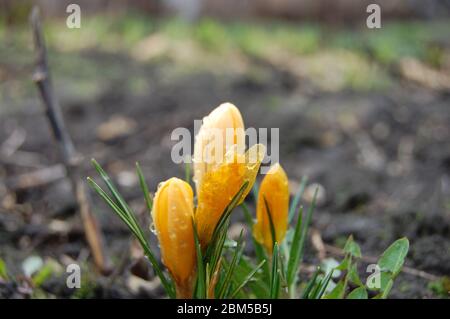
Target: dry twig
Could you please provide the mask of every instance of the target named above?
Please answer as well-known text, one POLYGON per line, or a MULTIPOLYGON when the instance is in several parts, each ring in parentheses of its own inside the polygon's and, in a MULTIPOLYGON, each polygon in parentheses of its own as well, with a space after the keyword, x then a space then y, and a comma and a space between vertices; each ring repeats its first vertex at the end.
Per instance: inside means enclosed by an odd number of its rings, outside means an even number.
MULTIPOLYGON (((435 281, 439 279, 439 277, 421 270, 406 266, 403 266, 402 271, 402 272, 431 281, 435 281)), ((344 256, 345 252, 341 249, 337 247, 331 245, 325 244, 325 247, 326 251, 333 255, 340 256, 344 256)), ((361 258, 362 261, 369 263, 377 263, 378 258, 371 256, 364 256, 364 254, 361 258)))
MULTIPOLYGON (((336 256, 345 256, 345 253, 343 249, 330 245, 324 243, 321 236, 320 232, 316 229, 314 229, 311 234, 311 238, 314 248, 318 251, 319 259, 321 260, 325 258, 326 252, 336 256)), ((439 279, 439 277, 421 270, 405 266, 402 268, 402 272, 409 274, 414 276, 423 278, 427 280, 434 281, 439 279)), ((371 256, 364 256, 364 254, 361 258, 362 261, 369 263, 377 263, 378 258, 371 256)))
POLYGON ((66 167, 61 164, 56 164, 54 165, 35 170, 31 172, 18 175, 8 179, 7 184, 10 188, 16 190, 32 188, 42 186, 54 182, 63 178, 67 176, 66 167))
POLYGON ((69 177, 72 183, 73 189, 77 200, 86 238, 93 256, 95 264, 102 273, 106 274, 110 272, 104 251, 103 246, 102 234, 95 217, 91 211, 88 192, 80 171, 80 165, 82 158, 76 151, 70 136, 65 126, 60 107, 54 93, 49 70, 46 48, 41 28, 38 8, 34 6, 31 16, 31 23, 37 56, 36 67, 33 75, 33 79, 37 86, 44 104, 47 117, 52 131, 62 156, 62 160, 66 168, 69 177))
MULTIPOLYGON (((320 231, 316 229, 312 229, 311 234, 311 239, 313 246, 318 252, 318 258, 321 260, 325 259, 327 253, 337 256, 345 256, 345 253, 343 249, 330 245, 324 243, 321 236, 320 231)), ((439 277, 421 270, 405 266, 402 269, 403 272, 414 276, 423 278, 427 280, 434 281, 439 279, 439 277)), ((377 263, 378 258, 371 256, 364 256, 364 254, 361 258, 362 261, 369 263, 377 263)))

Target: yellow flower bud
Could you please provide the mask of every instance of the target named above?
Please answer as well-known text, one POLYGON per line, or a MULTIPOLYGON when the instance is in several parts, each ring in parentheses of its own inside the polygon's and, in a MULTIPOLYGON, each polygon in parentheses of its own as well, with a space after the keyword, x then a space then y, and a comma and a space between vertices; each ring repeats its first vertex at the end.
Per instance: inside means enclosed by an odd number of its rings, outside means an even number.
POLYGON ((196 185, 198 203, 195 218, 200 242, 203 248, 208 244, 216 226, 226 208, 245 182, 249 183, 245 191, 239 200, 238 205, 242 202, 252 187, 261 162, 265 154, 265 146, 256 144, 245 153, 245 131, 242 117, 237 107, 230 103, 223 103, 203 119, 203 123, 196 137, 193 162, 194 166, 194 181, 196 185))
POLYGON ((199 239, 202 247, 205 247, 209 242, 216 226, 226 208, 245 182, 248 182, 247 188, 238 200, 238 204, 242 203, 253 185, 262 160, 265 154, 265 149, 264 145, 258 144, 252 147, 244 154, 238 154, 236 147, 230 149, 226 155, 222 163, 215 168, 210 170, 205 173, 199 186, 198 197, 198 205, 195 213, 195 217, 199 239))
POLYGON ((177 178, 173 178, 161 183, 155 195, 152 212, 152 216, 161 251, 162 261, 169 271, 176 284, 177 296, 181 298, 188 298, 192 297, 192 279, 195 272, 196 260, 196 254, 192 221, 194 208, 193 207, 193 192, 191 186, 187 183, 177 178))
POLYGON ((272 220, 274 225, 276 241, 279 243, 284 239, 286 233, 288 221, 289 194, 288 179, 286 174, 281 166, 277 163, 271 167, 267 174, 264 178, 260 186, 257 204, 257 223, 254 225, 253 234, 255 238, 260 244, 264 245, 268 252, 272 253, 273 246, 273 242, 270 223, 264 199, 265 198, 270 211, 272 220))
POLYGON ((231 147, 237 144, 237 151, 242 154, 245 150, 245 135, 243 119, 237 107, 230 103, 224 103, 212 111, 208 116, 204 117, 202 125, 196 137, 194 148, 193 166, 194 170, 194 180, 198 195, 199 189, 205 174, 215 168, 222 162, 222 160, 231 147))

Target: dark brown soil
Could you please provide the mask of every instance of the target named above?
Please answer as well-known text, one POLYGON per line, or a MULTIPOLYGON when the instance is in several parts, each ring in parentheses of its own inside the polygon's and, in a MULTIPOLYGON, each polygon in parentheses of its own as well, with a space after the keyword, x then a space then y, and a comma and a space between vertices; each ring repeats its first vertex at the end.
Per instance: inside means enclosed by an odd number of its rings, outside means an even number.
MULTIPOLYGON (((149 221, 138 184, 127 172, 133 172, 135 162, 139 160, 153 192, 159 182, 173 176, 183 177, 185 169, 172 163, 170 134, 175 127, 193 128, 193 119, 200 119, 223 101, 233 102, 241 109, 247 127, 280 127, 280 160, 291 180, 298 183, 303 175, 308 175, 310 183, 321 184, 326 191, 313 217, 313 227, 319 230, 325 243, 338 246, 352 233, 366 256, 378 256, 393 240, 407 235, 412 246, 405 265, 439 277, 450 275, 450 94, 431 90, 400 81, 385 91, 373 93, 346 90, 333 93, 320 91, 312 84, 276 67, 264 67, 268 75, 262 81, 243 74, 221 76, 209 71, 190 72, 171 81, 161 81, 170 65, 164 62, 140 65, 121 56, 93 53, 87 58, 100 63, 121 64, 126 72, 115 79, 105 80, 100 93, 90 98, 67 96, 55 80, 68 128, 80 153, 84 154, 86 175, 96 176, 88 160, 94 156, 119 183, 121 189, 147 226, 149 221), (99 140, 96 133, 98 126, 119 113, 137 123, 131 133, 106 141, 99 140), (145 91, 137 95, 127 89, 126 82, 138 74, 146 78, 145 91)), ((20 266, 26 257, 33 255, 61 260, 66 256, 76 259, 90 259, 68 180, 62 179, 39 187, 16 189, 9 187, 15 177, 37 168, 4 161, 0 169, 0 186, 7 186, 1 196, 11 195, 14 200, 10 206, 3 200, 0 216, 0 256, 6 261, 9 272, 18 277, 21 273, 20 266), (68 226, 66 230, 53 230, 48 226, 56 221, 68 226)), ((105 298, 112 297, 161 297, 160 288, 133 291, 128 280, 136 262, 130 255, 130 234, 114 214, 93 194, 95 209, 106 238, 106 246, 117 271, 111 279, 96 275, 89 261, 90 289, 85 296, 105 298)), ((37 167, 49 166, 59 162, 58 151, 53 141, 39 100, 36 96, 19 110, 0 117, 0 141, 4 141, 17 129, 24 130, 26 138, 19 151, 34 153, 37 167)), ((392 293, 393 298, 418 298, 441 297, 428 288, 429 280, 409 274, 401 274, 392 293)), ((69 297, 73 292, 65 288, 64 276, 45 281, 42 291, 61 297, 69 297)), ((27 295, 15 283, 0 283, 0 297, 15 297, 27 295)), ((309 244, 306 262, 317 262, 315 250, 309 244)), ((236 220, 242 220, 241 212, 236 212, 236 220)))

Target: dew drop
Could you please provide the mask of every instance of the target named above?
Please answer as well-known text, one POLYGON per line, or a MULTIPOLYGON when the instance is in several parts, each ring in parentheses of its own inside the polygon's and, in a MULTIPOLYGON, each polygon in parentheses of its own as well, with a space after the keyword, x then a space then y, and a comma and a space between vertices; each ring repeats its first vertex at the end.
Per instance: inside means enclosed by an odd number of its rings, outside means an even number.
POLYGON ((150 225, 149 230, 150 228, 150 230, 153 234, 157 235, 157 232, 156 227, 153 221, 150 225))

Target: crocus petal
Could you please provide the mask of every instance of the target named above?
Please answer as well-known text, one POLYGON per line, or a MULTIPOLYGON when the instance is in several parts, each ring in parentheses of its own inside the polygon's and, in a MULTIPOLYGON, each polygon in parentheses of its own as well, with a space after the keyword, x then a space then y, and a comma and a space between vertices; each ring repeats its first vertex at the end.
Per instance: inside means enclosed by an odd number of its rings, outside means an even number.
POLYGON ((288 179, 282 167, 277 163, 271 167, 267 174, 264 178, 260 186, 257 204, 257 223, 254 225, 253 234, 255 238, 259 243, 264 245, 268 252, 272 253, 273 242, 269 219, 264 198, 265 198, 270 211, 275 230, 276 239, 279 244, 284 238, 286 233, 288 220, 289 192, 288 183, 288 179))
POLYGON ((198 192, 204 176, 207 172, 213 169, 223 161, 223 158, 229 149, 234 145, 238 145, 238 149, 243 152, 245 149, 245 135, 244 124, 240 112, 236 106, 230 103, 224 103, 215 109, 207 116, 203 118, 203 123, 196 137, 194 148, 193 166, 194 168, 194 181, 198 192))
POLYGON ((264 145, 258 144, 248 150, 246 154, 239 154, 236 147, 230 149, 224 158, 224 162, 214 169, 207 172, 204 176, 198 192, 198 205, 195 214, 196 225, 201 245, 204 247, 208 244, 215 228, 226 208, 245 182, 248 182, 247 188, 240 198, 238 204, 243 201, 253 185, 262 160, 265 154, 265 149, 264 145))
POLYGON ((154 224, 159 241, 161 251, 162 261, 169 271, 175 282, 177 287, 177 292, 182 297, 190 297, 186 295, 191 292, 190 286, 193 273, 195 269, 196 261, 196 254, 192 221, 194 208, 193 207, 193 192, 191 186, 187 183, 177 178, 173 178, 161 183, 155 195, 152 215, 154 224))

